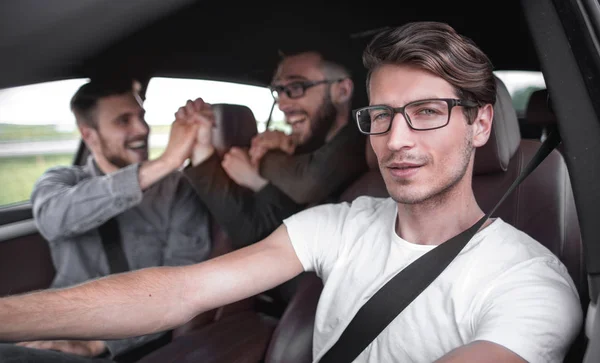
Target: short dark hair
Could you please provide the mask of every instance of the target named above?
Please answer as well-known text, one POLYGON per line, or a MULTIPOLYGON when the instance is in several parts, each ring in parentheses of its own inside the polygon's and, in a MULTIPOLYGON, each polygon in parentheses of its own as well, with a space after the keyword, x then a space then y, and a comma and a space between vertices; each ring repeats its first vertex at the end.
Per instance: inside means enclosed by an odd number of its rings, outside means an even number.
POLYGON ((334 78, 352 78, 351 72, 347 64, 340 60, 340 56, 335 55, 334 51, 325 51, 321 49, 306 47, 308 48, 302 48, 288 49, 287 51, 279 50, 279 62, 283 61, 285 58, 298 55, 310 53, 320 56, 321 60, 321 67, 325 75, 334 78))
MULTIPOLYGON (((459 34, 448 24, 436 22, 412 22, 397 28, 387 29, 376 35, 364 50, 363 55, 363 63, 367 70, 367 93, 372 73, 382 65, 410 65, 429 72, 445 80, 453 86, 459 98, 463 98, 475 102, 481 106, 485 104, 494 104, 496 100, 496 84, 491 61, 475 44, 472 40, 459 34)), ((478 113, 476 108, 465 108, 465 114, 470 124, 478 113)))
POLYGON ((122 78, 121 79, 101 80, 91 80, 87 83, 81 86, 72 97, 70 103, 70 107, 76 118, 76 122, 80 125, 85 125, 89 127, 96 128, 97 124, 94 114, 99 99, 106 97, 124 94, 134 92, 134 79, 122 78))

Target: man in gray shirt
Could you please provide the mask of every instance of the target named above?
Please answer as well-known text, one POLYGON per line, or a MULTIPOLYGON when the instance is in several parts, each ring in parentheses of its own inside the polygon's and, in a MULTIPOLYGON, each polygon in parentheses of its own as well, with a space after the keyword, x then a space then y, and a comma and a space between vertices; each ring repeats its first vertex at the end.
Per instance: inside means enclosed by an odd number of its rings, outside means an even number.
MULTIPOLYGON (((186 121, 176 120, 173 124, 167 148, 157 160, 148 161, 148 142, 149 128, 145 120, 141 100, 129 79, 115 82, 92 81, 81 87, 72 98, 71 106, 83 139, 91 153, 84 166, 58 167, 50 169, 38 179, 31 196, 35 221, 40 233, 48 240, 57 273, 51 287, 55 288, 68 286, 112 273, 162 265, 173 266, 193 264, 207 259, 211 249, 208 212, 179 170, 189 155, 195 141, 197 125, 186 121), (120 231, 122 256, 120 270, 115 270, 115 262, 106 256, 110 249, 104 246, 99 227, 116 220, 120 231)), ((107 341, 47 341, 19 343, 29 361, 58 362, 80 362, 97 361, 87 357, 107 356, 111 358, 163 336, 161 333, 127 339, 107 341)))

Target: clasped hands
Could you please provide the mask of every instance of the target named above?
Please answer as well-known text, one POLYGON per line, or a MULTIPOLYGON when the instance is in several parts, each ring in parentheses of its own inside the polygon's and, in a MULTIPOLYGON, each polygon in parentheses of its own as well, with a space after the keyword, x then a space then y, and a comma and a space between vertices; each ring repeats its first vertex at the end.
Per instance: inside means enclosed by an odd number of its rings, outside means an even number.
MULTIPOLYGON (((215 125, 214 113, 210 104, 199 98, 193 101, 189 100, 175 114, 176 119, 172 126, 168 149, 171 143, 180 150, 181 154, 191 159, 192 165, 198 165, 210 157, 216 151, 212 142, 212 130, 215 125)), ((288 154, 293 154, 296 146, 291 137, 280 131, 266 131, 257 135, 253 138, 249 149, 233 147, 224 154, 221 161, 221 165, 230 178, 238 184, 256 192, 269 183, 262 177, 259 172, 260 161, 269 150, 280 150, 288 154)))

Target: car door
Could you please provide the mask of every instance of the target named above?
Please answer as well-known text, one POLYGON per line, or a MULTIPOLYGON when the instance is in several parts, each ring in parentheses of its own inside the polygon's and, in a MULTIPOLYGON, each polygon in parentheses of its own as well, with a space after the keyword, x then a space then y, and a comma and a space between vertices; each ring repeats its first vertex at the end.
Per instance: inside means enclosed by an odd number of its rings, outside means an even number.
POLYGON ((87 79, 69 79, 2 89, 0 95, 0 296, 18 293, 48 287, 55 274, 47 242, 39 233, 34 222, 31 203, 29 197, 35 182, 48 168, 60 165, 71 165, 77 160, 82 160, 81 155, 85 150, 69 109, 69 99, 75 91, 87 79))

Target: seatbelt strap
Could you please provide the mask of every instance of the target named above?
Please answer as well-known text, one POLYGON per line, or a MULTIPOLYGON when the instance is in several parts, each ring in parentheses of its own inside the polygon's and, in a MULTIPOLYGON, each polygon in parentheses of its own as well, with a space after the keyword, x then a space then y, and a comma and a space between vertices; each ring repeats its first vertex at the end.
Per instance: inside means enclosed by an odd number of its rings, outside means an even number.
POLYGON ((508 189, 503 196, 491 210, 471 227, 426 253, 398 273, 375 293, 360 309, 343 332, 338 340, 326 354, 320 359, 319 363, 350 363, 428 286, 440 275, 508 196, 552 151, 561 141, 560 135, 556 132, 552 132, 543 143, 529 163, 508 189))
POLYGON ((111 275, 112 274, 128 271, 129 267, 122 245, 121 235, 118 222, 114 216, 98 228, 99 233, 101 237, 102 243, 107 259, 111 275))

